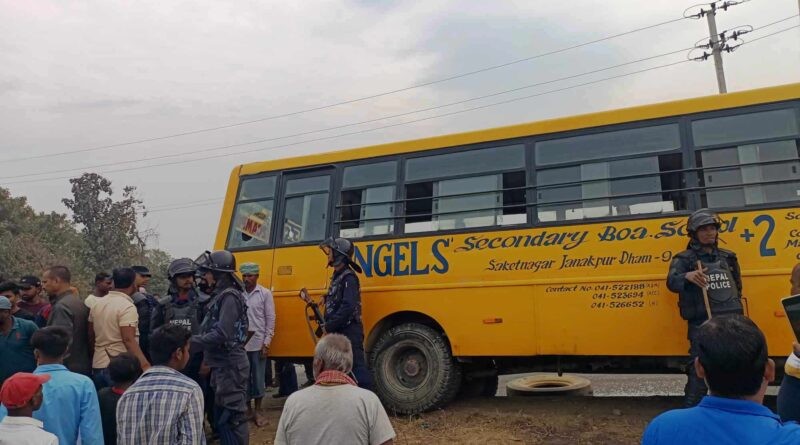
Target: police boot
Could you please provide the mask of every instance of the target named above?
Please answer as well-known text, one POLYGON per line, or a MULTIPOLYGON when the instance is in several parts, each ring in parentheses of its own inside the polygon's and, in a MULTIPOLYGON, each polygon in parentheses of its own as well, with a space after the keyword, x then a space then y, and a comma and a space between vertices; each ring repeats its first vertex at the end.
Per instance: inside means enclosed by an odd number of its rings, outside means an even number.
POLYGON ((684 407, 688 408, 696 406, 705 395, 706 397, 708 390, 704 380, 700 378, 694 373, 692 368, 692 372, 688 375, 688 379, 684 389, 684 407))

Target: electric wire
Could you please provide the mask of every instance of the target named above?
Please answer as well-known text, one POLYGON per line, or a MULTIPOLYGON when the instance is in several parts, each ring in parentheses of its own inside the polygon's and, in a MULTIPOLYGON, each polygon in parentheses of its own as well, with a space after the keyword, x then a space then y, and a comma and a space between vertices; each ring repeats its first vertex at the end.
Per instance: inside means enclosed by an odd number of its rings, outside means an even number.
MULTIPOLYGON (((599 83, 651 71, 670 67, 691 61, 691 60, 679 61, 630 72, 551 90, 474 107, 403 122, 346 133, 270 147, 265 147, 233 153, 227 153, 218 155, 151 165, 110 170, 101 173, 105 174, 130 171, 134 170, 186 163, 231 156, 289 147, 309 143, 323 141, 348 136, 366 133, 399 126, 455 115, 502 105, 541 96, 599 83)), ((18 181, 5 182, 1 184, 13 184, 52 181, 71 178, 71 176, 59 176, 61 177, 44 178, 18 181)), ((744 43, 751 43, 798 28, 799 24, 750 40, 744 43)))
MULTIPOLYGON (((602 82, 681 64, 690 61, 685 59, 677 62, 661 65, 595 80, 539 93, 465 109, 382 126, 351 132, 279 145, 223 154, 150 165, 108 170, 100 173, 104 174, 130 171, 203 161, 204 160, 221 158, 235 155, 239 155, 290 147, 308 143, 324 141, 349 136, 367 133, 389 128, 441 118, 502 105, 545 95, 569 90, 602 82)), ((25 180, 2 182, 1 185, 41 182, 71 178, 73 176, 60 176, 56 177, 25 180)))
MULTIPOLYGON (((147 214, 173 210, 178 210, 188 208, 199 207, 217 204, 225 199, 221 197, 212 199, 183 203, 184 205, 171 206, 168 204, 164 204, 157 206, 152 210, 146 210, 147 214)), ((759 37, 755 39, 749 40, 742 44, 743 45, 753 43, 760 40, 798 28, 800 28, 800 25, 795 25, 759 37)), ((760 28, 766 27, 764 25, 760 28)), ((683 61, 677 63, 683 63, 683 61)))
MULTIPOLYGON (((144 162, 148 161, 195 155, 201 153, 217 151, 268 142, 272 142, 285 139, 352 127, 444 108, 511 93, 523 90, 598 73, 691 50, 693 48, 684 48, 678 50, 647 57, 581 73, 526 85, 519 87, 470 98, 449 103, 371 119, 314 130, 253 141, 201 149, 164 155, 90 165, 71 168, 52 170, 8 176, 0 176, 0 180, 21 178, 89 169, 144 162)), ((162 164, 150 164, 147 166, 157 166, 162 164)), ((235 152, 230 155, 239 153, 235 152)), ((142 166, 137 168, 148 167, 142 166)), ((196 158, 200 160, 204 158, 196 158)))
MULTIPOLYGON (((695 49, 691 47, 669 52, 580 73, 492 93, 449 103, 371 119, 367 120, 270 138, 247 142, 163 155, 68 168, 52 170, 8 176, 0 176, 0 180, 21 178, 76 171, 143 162, 187 156, 193 156, 199 153, 206 153, 262 143, 270 142, 363 125, 376 122, 449 107, 545 85, 598 73, 695 49)), ((763 25, 752 30, 757 30, 772 26, 796 18, 798 13, 783 19, 763 25)), ((175 163, 162 164, 158 163, 131 168, 138 169, 163 165, 175 165, 175 163)), ((189 162, 217 158, 215 157, 197 158, 185 161, 189 162)), ((241 152, 234 152, 227 155, 235 155, 241 152)), ((16 182, 2 182, 6 184, 11 184, 16 182)), ((282 145, 275 148, 283 148, 282 145)))
POLYGON ((382 97, 442 83, 495 70, 517 64, 550 56, 647 30, 684 20, 686 16, 673 19, 633 29, 585 42, 519 59, 437 79, 423 82, 387 91, 296 111, 278 114, 241 122, 147 138, 118 143, 45 154, 27 156, 0 160, 0 162, 14 162, 26 160, 39 159, 110 149, 144 143, 157 141, 222 130, 257 123, 314 112, 382 97))

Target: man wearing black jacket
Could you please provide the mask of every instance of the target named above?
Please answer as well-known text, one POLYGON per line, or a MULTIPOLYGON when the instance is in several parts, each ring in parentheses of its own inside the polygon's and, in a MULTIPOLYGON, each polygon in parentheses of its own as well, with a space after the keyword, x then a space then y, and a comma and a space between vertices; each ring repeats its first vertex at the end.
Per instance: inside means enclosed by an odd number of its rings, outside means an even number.
POLYGON ((191 337, 192 352, 203 351, 205 364, 211 369, 210 382, 215 394, 215 422, 221 445, 247 444, 249 435, 246 413, 248 400, 249 362, 244 347, 249 337, 249 327, 246 302, 243 294, 244 286, 236 275, 236 261, 231 253, 224 250, 203 253, 195 263, 204 286, 211 292, 211 298, 199 334, 191 337))

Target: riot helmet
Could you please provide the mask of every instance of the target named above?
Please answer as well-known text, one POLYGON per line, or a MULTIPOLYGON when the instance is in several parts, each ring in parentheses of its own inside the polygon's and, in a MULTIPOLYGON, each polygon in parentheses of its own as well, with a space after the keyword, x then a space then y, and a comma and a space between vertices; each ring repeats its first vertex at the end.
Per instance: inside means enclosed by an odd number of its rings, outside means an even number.
POLYGON ((320 248, 329 258, 328 266, 337 267, 344 264, 349 266, 355 271, 359 273, 363 272, 361 267, 353 261, 355 246, 351 241, 345 238, 335 238, 331 237, 324 241, 319 246, 320 248))
POLYGON ((196 277, 196 284, 203 292, 207 293, 222 288, 233 286, 240 290, 244 290, 244 285, 235 273, 236 267, 236 260, 232 253, 226 250, 218 250, 216 251, 207 251, 200 255, 194 262, 197 268, 196 277), (206 272, 210 272, 213 278, 212 281, 208 281, 209 277, 205 276, 206 272))
POLYGON ((226 250, 218 250, 214 251, 206 251, 193 262, 199 271, 207 271, 227 273, 233 274, 236 270, 236 260, 232 253, 226 250))
POLYGON ((180 258, 171 262, 168 267, 168 277, 170 280, 174 279, 177 275, 186 274, 190 274, 194 275, 197 269, 195 262, 188 258, 180 258))
POLYGON ((721 221, 718 215, 714 212, 708 209, 699 209, 690 215, 687 222, 687 231, 690 237, 693 237, 699 228, 708 225, 714 225, 719 231, 721 227, 721 221))

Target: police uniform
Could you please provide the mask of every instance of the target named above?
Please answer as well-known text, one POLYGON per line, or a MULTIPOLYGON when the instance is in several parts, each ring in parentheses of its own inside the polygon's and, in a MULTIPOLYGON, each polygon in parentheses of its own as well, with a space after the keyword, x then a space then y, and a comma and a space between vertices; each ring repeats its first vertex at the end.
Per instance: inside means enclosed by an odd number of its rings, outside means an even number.
MULTIPOLYGON (((153 310, 150 323, 150 327, 153 331, 166 324, 176 325, 185 327, 193 336, 201 333, 201 323, 203 319, 203 309, 210 300, 210 296, 200 293, 193 289, 189 291, 189 297, 185 300, 179 300, 177 290, 171 286, 167 295, 157 300, 157 304, 153 310)), ((199 383, 199 371, 202 360, 202 353, 194 353, 186 367, 182 372, 199 383)))
MULTIPOLYGON (((192 337, 192 347, 204 351, 204 363, 211 368, 210 382, 215 394, 215 421, 221 444, 247 444, 249 439, 248 424, 246 414, 248 397, 249 363, 244 348, 247 339, 248 325, 246 302, 232 272, 230 277, 216 283, 199 334, 192 337)), ((230 269, 235 271, 235 265, 231 257, 230 269)), ((215 251, 211 255, 223 252, 230 255, 227 251, 215 251)), ((206 266, 199 263, 201 269, 206 266)))
POLYGON ((325 319, 324 328, 327 333, 337 333, 346 336, 351 342, 353 354, 353 374, 360 387, 372 390, 372 376, 367 366, 364 348, 364 330, 361 315, 360 283, 357 275, 351 267, 356 267, 349 260, 347 266, 341 270, 334 273, 327 293, 325 297, 325 319))
MULTIPOLYGON (((703 379, 697 376, 694 367, 694 360, 698 355, 697 345, 696 341, 700 325, 708 319, 702 288, 684 278, 687 273, 698 269, 698 260, 702 263, 703 268, 707 268, 708 286, 707 293, 712 316, 731 314, 743 314, 741 272, 736 254, 732 251, 720 248, 715 244, 709 253, 693 238, 685 250, 675 255, 671 263, 667 281, 668 289, 679 294, 678 303, 681 317, 687 321, 688 327, 687 337, 690 344, 689 353, 691 360, 687 367, 687 380, 684 403, 688 407, 696 405, 707 393, 708 389, 703 379)), ((701 224, 692 231, 707 224, 701 224)))

